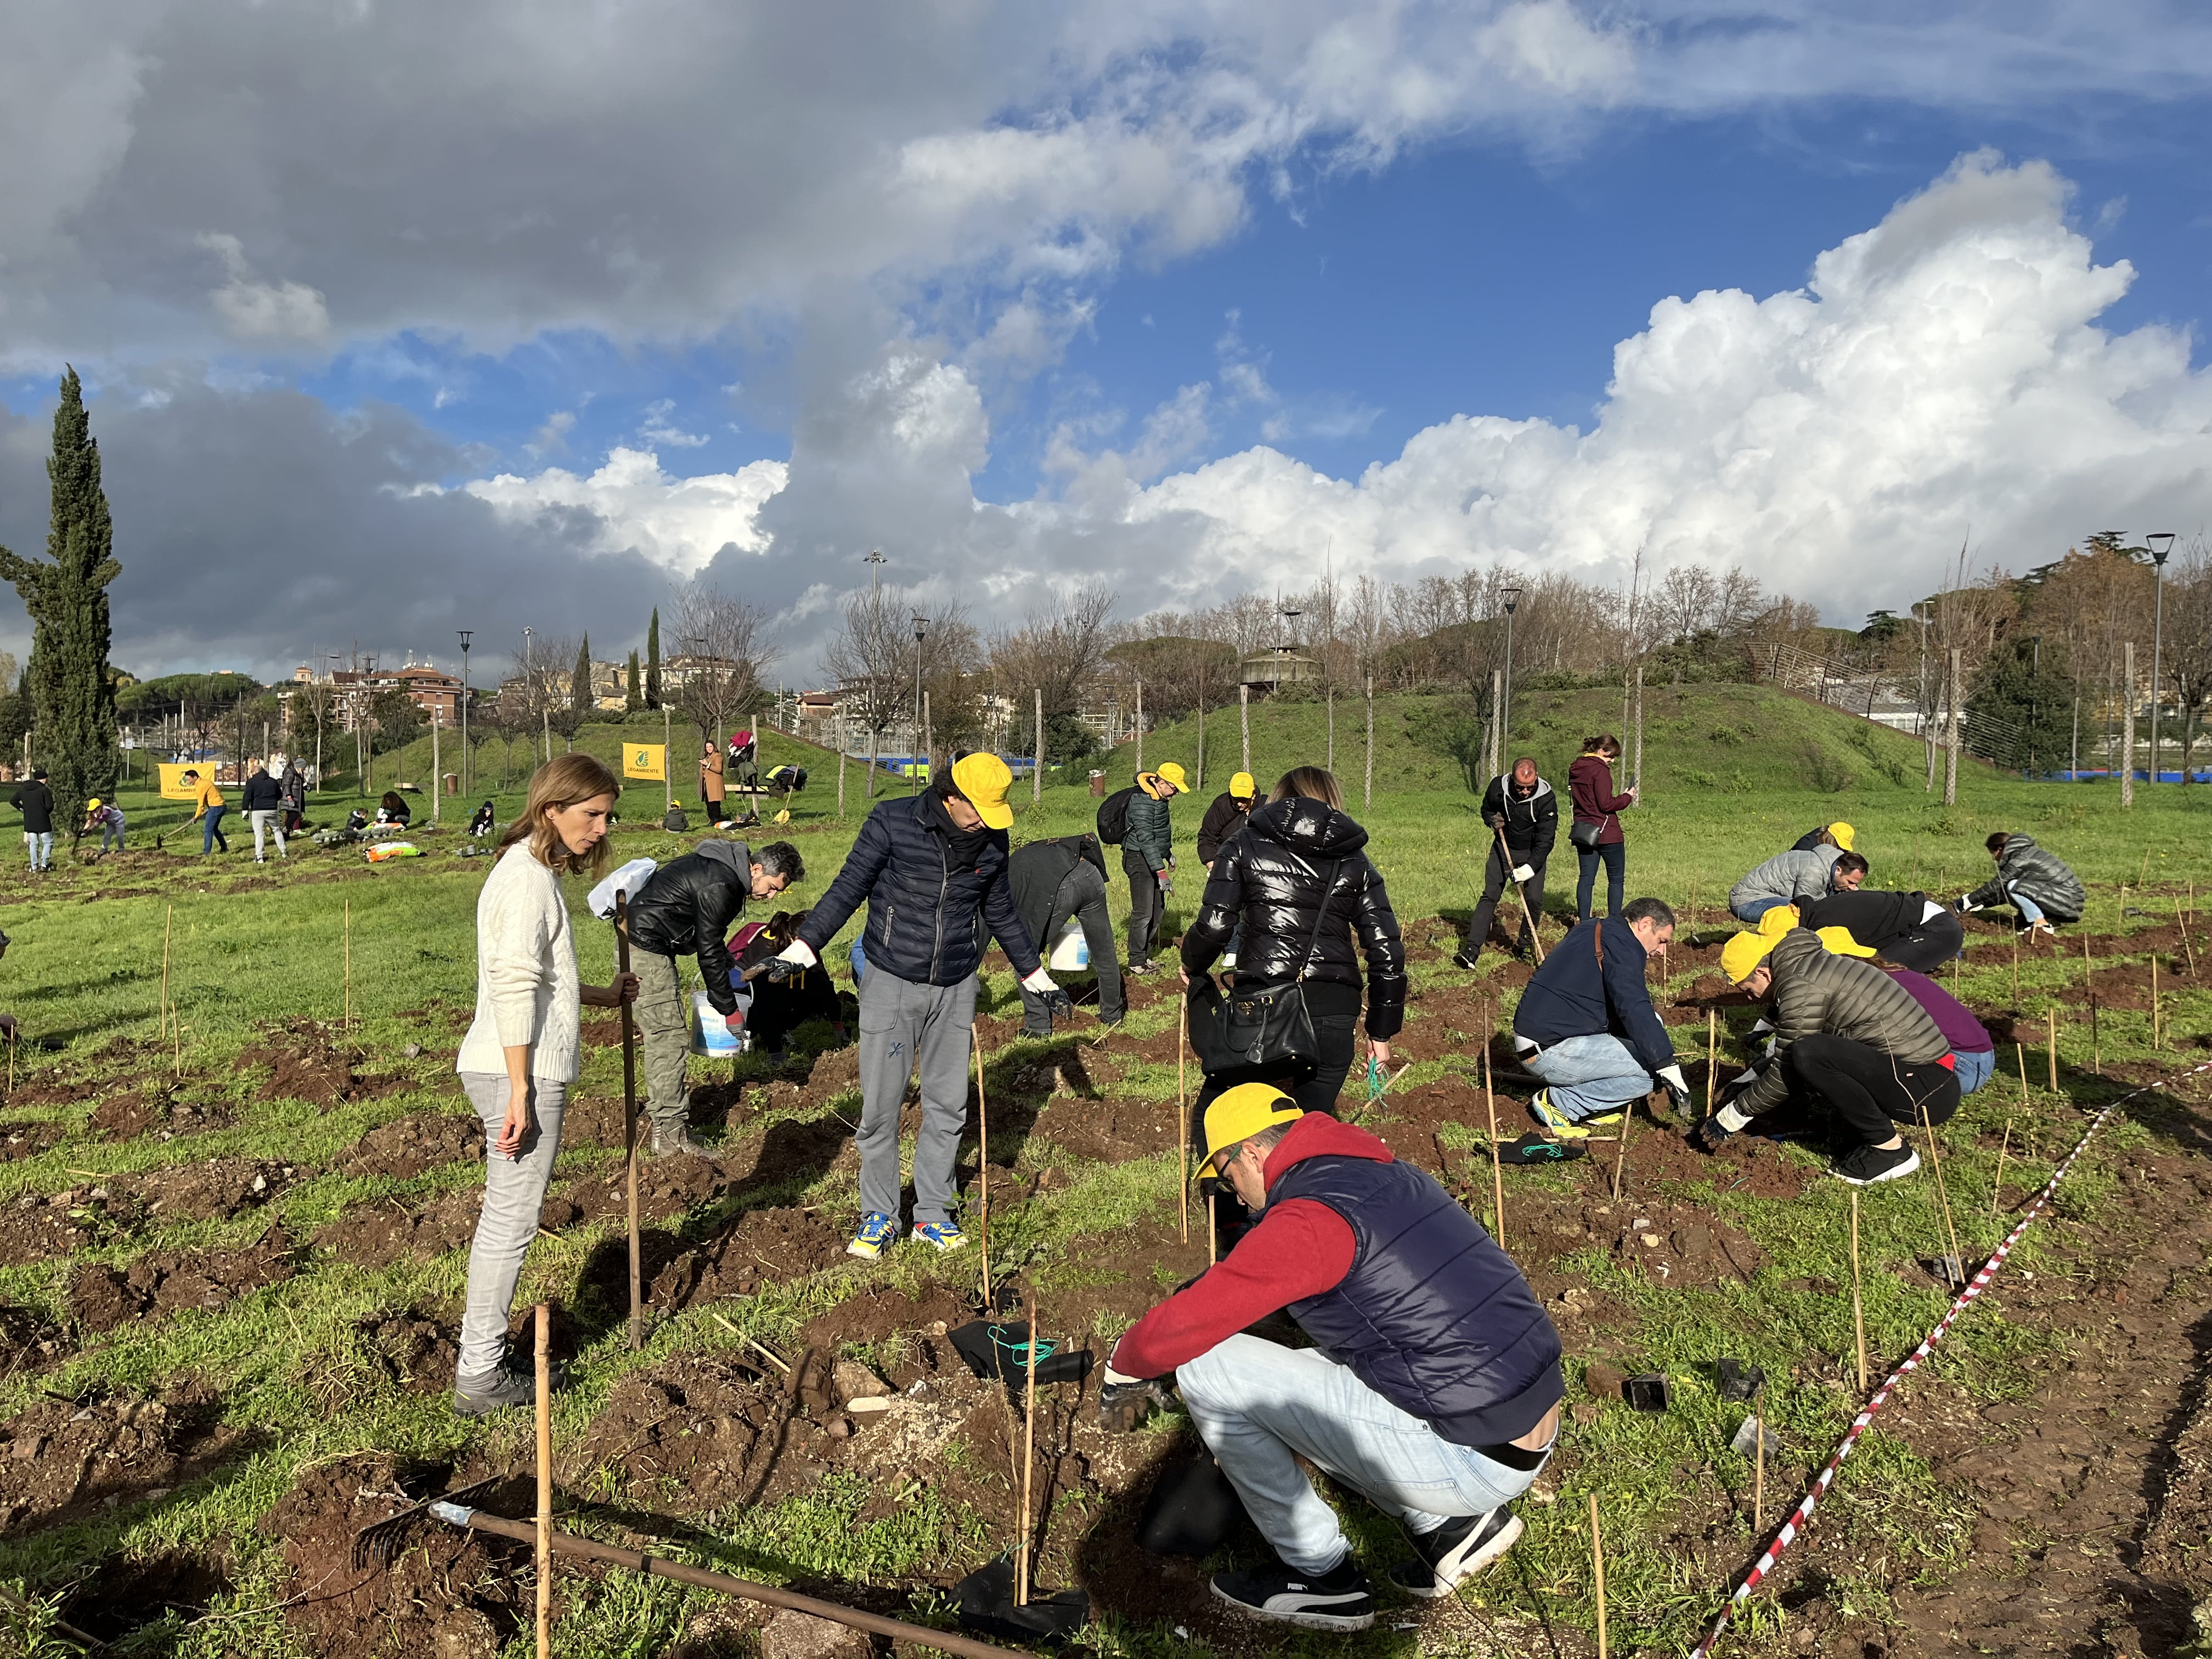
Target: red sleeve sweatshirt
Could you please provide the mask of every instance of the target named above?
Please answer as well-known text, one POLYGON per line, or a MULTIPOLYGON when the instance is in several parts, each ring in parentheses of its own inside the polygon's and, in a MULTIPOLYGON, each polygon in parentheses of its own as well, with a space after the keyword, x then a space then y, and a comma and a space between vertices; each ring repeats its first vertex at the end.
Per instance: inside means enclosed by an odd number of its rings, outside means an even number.
MULTIPOLYGON (((1300 1300, 1322 1294, 1342 1282, 1354 1263, 1355 1239, 1351 1227, 1334 1209, 1313 1199, 1293 1199, 1268 1204, 1261 1219, 1224 1258, 1194 1283, 1152 1310, 1121 1338, 1109 1361, 1115 1370, 1139 1379, 1164 1376, 1259 1320, 1300 1300)), ((1387 1164, 1394 1156, 1378 1138, 1326 1116, 1310 1113, 1295 1125, 1268 1158, 1269 1186, 1303 1158, 1318 1155, 1365 1157, 1387 1164)))

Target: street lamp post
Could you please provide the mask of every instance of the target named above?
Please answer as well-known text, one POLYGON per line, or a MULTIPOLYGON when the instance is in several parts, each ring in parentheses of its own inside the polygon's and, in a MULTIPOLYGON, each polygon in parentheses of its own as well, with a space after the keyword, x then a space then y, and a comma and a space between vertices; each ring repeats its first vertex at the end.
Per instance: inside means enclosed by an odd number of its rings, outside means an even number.
POLYGON ((461 794, 465 801, 471 793, 471 752, 468 734, 469 672, 468 663, 473 630, 457 630, 463 658, 462 686, 459 706, 459 729, 463 747, 461 761, 461 794))
POLYGON ((922 646, 928 625, 928 617, 916 612, 912 618, 915 649, 915 672, 913 718, 913 741, 908 746, 916 751, 909 766, 910 795, 917 791, 920 761, 919 746, 921 732, 922 691, 922 646))
MULTIPOLYGON (((2174 532, 2155 532, 2146 535, 2145 541, 2154 562, 2155 583, 2154 660, 2151 684, 2152 695, 2149 723, 2149 781, 2154 785, 2159 780, 2160 730, 2159 724, 2161 684, 2163 568, 2176 538, 2174 532)), ((2185 775, 2186 760, 2185 756, 2184 770, 2185 775)))
POLYGON ((1508 763, 1504 751, 1509 744, 1510 702, 1513 684, 1513 638, 1514 619, 1522 590, 1518 586, 1509 585, 1499 591, 1505 611, 1507 622, 1504 670, 1498 724, 1499 743, 1498 767, 1502 774, 1507 768, 1508 763))

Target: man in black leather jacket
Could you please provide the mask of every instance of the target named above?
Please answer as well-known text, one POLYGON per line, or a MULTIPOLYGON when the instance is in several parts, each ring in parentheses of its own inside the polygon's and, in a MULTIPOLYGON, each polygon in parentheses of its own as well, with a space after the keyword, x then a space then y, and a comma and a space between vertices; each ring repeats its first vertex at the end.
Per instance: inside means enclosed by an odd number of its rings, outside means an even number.
POLYGON ((643 1044, 653 1155, 702 1151, 690 1137, 685 1073, 690 1042, 678 956, 696 955, 708 1002, 726 1019, 738 1012, 726 938, 748 899, 768 900, 805 877, 802 860, 792 842, 772 842, 754 853, 743 842, 710 839, 653 872, 627 907, 633 969, 640 982, 635 1013, 643 1044))

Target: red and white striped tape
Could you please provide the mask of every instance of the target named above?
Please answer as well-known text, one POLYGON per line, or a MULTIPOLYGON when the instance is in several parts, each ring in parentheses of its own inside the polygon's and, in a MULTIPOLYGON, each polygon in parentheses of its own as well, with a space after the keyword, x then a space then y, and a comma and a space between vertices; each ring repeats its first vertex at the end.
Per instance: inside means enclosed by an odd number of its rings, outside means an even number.
POLYGON ((2011 1250, 2047 1206, 2063 1180, 2109 1117, 2130 1100, 2212 1067, 2210 1060, 2166 1079, 2139 1087, 2101 1109, 2015 1226, 1957 1297, 1936 1328, 1883 1382, 1853 1422, 1836 1451, 1813 1482, 1812 1487, 1725 1603, 1711 1631, 1691 1653, 1688 1659, 1706 1659, 1738 1609, 1770 1572, 1779 1556, 1802 1534, 1820 1498, 1834 1481, 1844 1462, 1895 1388, 1923 1363, 1962 1313, 1979 1297, 2004 1264, 2011 1250))

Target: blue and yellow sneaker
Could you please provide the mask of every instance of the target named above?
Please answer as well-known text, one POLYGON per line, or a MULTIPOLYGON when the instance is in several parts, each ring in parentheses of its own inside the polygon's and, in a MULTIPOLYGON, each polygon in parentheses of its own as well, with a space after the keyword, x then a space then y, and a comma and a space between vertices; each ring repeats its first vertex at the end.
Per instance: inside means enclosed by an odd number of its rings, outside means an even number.
POLYGON ((915 1238, 933 1246, 941 1252, 948 1253, 965 1248, 969 1242, 968 1237, 955 1222, 915 1226, 913 1235, 915 1238))
POLYGON ((1623 1115, 1618 1111, 1597 1115, 1581 1121, 1571 1119, 1552 1103, 1549 1090, 1540 1090, 1529 1102, 1530 1113, 1546 1133, 1557 1138, 1572 1140, 1588 1139, 1592 1127, 1613 1126, 1621 1123, 1623 1115))
POLYGON ((878 1258, 885 1248, 897 1240, 899 1227, 895 1217, 873 1212, 865 1214, 859 1228, 847 1247, 847 1253, 854 1257, 871 1260, 878 1258))

